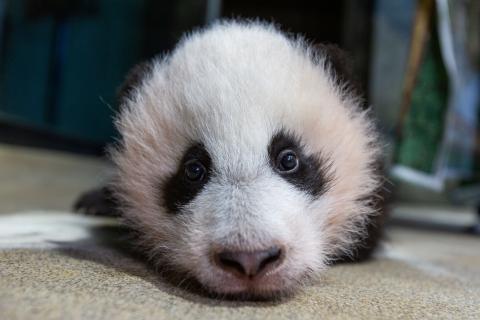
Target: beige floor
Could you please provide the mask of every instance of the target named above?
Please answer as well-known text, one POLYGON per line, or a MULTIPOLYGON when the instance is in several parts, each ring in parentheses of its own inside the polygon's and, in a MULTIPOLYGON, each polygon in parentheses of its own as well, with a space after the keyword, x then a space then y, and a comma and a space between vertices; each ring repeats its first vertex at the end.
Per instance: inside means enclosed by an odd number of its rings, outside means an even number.
POLYGON ((208 299, 168 285, 142 262, 126 251, 121 228, 112 220, 87 218, 69 213, 70 204, 79 192, 105 179, 106 164, 89 158, 10 147, 0 146, 0 319, 324 319, 422 319, 429 318, 480 319, 480 238, 461 234, 414 230, 397 227, 390 228, 385 248, 377 258, 367 263, 335 266, 325 273, 321 282, 311 286, 290 300, 279 303, 228 302, 208 299))
POLYGON ((106 164, 92 158, 56 152, 47 152, 40 150, 0 145, 0 213, 15 212, 29 210, 58 210, 65 211, 70 209, 72 202, 78 193, 95 185, 106 179, 108 172, 106 164))

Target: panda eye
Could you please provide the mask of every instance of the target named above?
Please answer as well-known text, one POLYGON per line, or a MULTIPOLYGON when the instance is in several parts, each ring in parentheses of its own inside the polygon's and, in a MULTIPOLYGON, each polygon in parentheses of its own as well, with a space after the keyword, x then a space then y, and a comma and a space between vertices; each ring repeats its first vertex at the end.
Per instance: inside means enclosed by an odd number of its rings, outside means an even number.
POLYGON ((293 172, 297 170, 299 166, 299 162, 298 158, 296 154, 293 150, 287 149, 285 149, 279 153, 276 159, 276 167, 280 172, 289 173, 293 172))
POLYGON ((190 160, 186 162, 184 166, 185 176, 189 181, 194 182, 198 182, 204 179, 206 171, 206 170, 203 164, 199 161, 195 159, 194 160, 190 160))

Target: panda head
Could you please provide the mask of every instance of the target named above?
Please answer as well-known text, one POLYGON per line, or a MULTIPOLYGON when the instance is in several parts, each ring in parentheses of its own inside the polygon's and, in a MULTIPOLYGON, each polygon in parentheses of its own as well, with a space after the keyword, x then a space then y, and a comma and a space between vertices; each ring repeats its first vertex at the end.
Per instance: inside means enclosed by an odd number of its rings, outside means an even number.
POLYGON ((153 60, 135 69, 128 79, 123 91, 122 111, 116 122, 122 138, 112 157, 119 169, 115 188, 125 205, 124 218, 140 235, 140 243, 155 263, 192 276, 208 289, 220 294, 267 297, 293 291, 309 276, 317 274, 333 259, 350 251, 363 232, 368 219, 374 212, 371 199, 379 185, 379 178, 374 172, 374 164, 378 157, 377 135, 367 114, 360 106, 360 102, 339 79, 325 50, 316 50, 300 39, 290 39, 269 24, 224 22, 184 38, 170 56, 153 60))

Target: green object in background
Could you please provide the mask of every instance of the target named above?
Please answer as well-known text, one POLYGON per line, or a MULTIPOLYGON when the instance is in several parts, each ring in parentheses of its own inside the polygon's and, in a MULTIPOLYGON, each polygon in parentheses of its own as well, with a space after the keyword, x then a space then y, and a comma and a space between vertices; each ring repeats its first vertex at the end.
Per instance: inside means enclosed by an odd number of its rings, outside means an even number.
POLYGON ((428 173, 433 173, 435 161, 441 141, 443 130, 445 113, 447 108, 448 92, 448 79, 441 55, 438 39, 434 32, 426 45, 425 54, 420 68, 412 95, 410 108, 405 120, 404 126, 402 131, 403 135, 396 151, 397 163, 428 173))

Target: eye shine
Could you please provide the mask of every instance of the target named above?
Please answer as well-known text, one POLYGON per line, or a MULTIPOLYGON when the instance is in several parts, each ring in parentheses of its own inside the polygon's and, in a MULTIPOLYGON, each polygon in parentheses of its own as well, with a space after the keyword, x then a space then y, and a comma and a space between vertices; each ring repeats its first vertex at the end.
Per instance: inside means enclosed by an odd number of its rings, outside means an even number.
POLYGON ((188 180, 192 182, 196 182, 200 181, 204 179, 206 170, 202 163, 200 161, 196 160, 190 160, 185 163, 185 176, 188 180))
POLYGON ((195 197, 204 187, 208 183, 211 173, 212 161, 208 152, 201 143, 194 143, 186 149, 182 159, 178 166, 177 171, 168 178, 164 186, 159 189, 164 190, 163 204, 168 208, 169 212, 175 214, 180 212, 182 207, 186 205, 195 198, 195 197))
POLYGON ((290 173, 296 171, 296 170, 299 166, 299 161, 294 151, 290 150, 291 149, 287 149, 280 152, 277 158, 277 169, 282 172, 286 173, 290 173))
POLYGON ((114 181, 108 187, 113 191, 82 199, 78 206, 91 215, 103 209, 112 196, 119 197, 117 203, 122 220, 133 232, 139 248, 163 274, 175 274, 168 281, 181 281, 178 286, 189 287, 189 277, 215 295, 244 299, 265 299, 282 297, 295 292, 335 261, 364 260, 372 253, 380 237, 383 220, 382 147, 376 129, 355 90, 350 90, 348 67, 338 48, 326 45, 311 45, 309 41, 286 35, 272 25, 259 22, 224 21, 190 34, 167 56, 158 57, 135 69, 127 78, 121 93, 121 112, 116 121, 122 139, 110 153, 117 169, 114 181))

